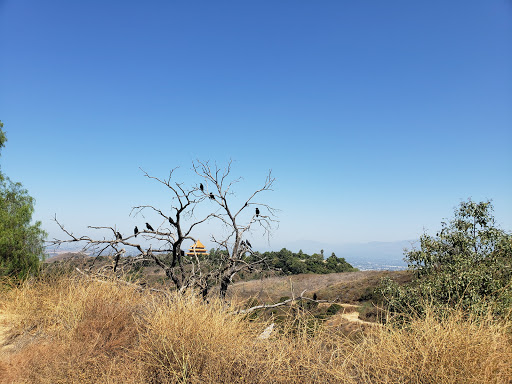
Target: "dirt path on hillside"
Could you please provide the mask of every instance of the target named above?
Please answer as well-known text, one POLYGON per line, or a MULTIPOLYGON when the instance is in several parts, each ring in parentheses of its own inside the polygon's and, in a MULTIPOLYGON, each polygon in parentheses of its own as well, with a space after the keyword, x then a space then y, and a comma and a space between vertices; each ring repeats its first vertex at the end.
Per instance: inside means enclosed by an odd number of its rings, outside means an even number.
POLYGON ((364 325, 375 326, 380 326, 381 324, 373 322, 370 322, 359 319, 359 317, 360 313, 356 311, 348 313, 344 313, 340 316, 344 319, 350 322, 364 325))
MULTIPOLYGON (((336 303, 344 308, 327 320, 327 325, 332 326, 340 326, 344 321, 356 325, 381 326, 381 324, 367 321, 359 319, 360 313, 358 310, 360 307, 359 305, 344 303, 336 303)), ((322 303, 318 305, 326 307, 330 305, 330 303, 322 303)))

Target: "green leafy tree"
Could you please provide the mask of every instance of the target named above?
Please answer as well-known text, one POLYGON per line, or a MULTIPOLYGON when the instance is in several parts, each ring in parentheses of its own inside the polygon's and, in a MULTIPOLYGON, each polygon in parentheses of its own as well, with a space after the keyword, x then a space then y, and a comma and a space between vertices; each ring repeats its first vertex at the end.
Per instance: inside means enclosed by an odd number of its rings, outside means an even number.
POLYGON ((326 267, 325 261, 322 254, 320 254, 314 253, 314 254, 308 257, 305 262, 309 272, 323 274, 328 273, 334 271, 328 271, 326 267))
POLYGON ((337 258, 334 253, 325 261, 322 253, 310 255, 303 253, 301 249, 297 254, 285 248, 284 248, 277 252, 267 252, 262 255, 269 261, 270 268, 280 271, 284 274, 292 275, 294 274, 311 273, 324 274, 338 272, 356 271, 357 269, 352 267, 344 258, 337 258))
MULTIPOLYGON (((40 259, 44 257, 44 239, 47 235, 42 229, 39 221, 31 225, 32 216, 34 209, 34 200, 23 187, 20 183, 13 182, 0 171, 0 276, 10 276, 19 279, 27 277, 29 273, 37 271, 40 259)), ((1 120, 0 123, 0 149, 5 146, 6 139, 1 120)))
POLYGON ((424 234, 420 239, 420 248, 407 251, 405 257, 414 276, 413 282, 407 286, 400 287, 390 281, 385 282, 382 288, 382 292, 393 310, 402 311, 407 308, 421 313, 424 303, 427 301, 436 306, 457 307, 476 313, 486 313, 491 306, 499 314, 505 314, 512 303, 512 235, 497 227, 492 213, 493 207, 490 201, 480 202, 479 203, 469 200, 461 203, 455 211, 454 218, 448 222, 442 222, 440 231, 434 236, 424 234))
POLYGON ((343 258, 339 258, 335 255, 334 251, 326 260, 326 264, 327 270, 331 271, 332 272, 343 272, 347 271, 356 270, 343 258))

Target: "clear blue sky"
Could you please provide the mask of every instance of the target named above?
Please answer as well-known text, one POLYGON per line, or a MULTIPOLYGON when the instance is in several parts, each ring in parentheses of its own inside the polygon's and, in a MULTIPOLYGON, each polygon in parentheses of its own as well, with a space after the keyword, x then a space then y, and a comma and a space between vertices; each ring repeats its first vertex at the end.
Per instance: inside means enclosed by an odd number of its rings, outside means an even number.
MULTIPOLYGON (((139 167, 164 178, 170 169, 180 165, 179 181, 195 182, 189 169, 192 159, 212 160, 222 164, 234 159, 234 175, 245 176, 239 190, 240 197, 261 184, 270 168, 276 178, 275 190, 262 200, 280 209, 280 225, 269 246, 256 231, 252 242, 262 248, 276 248, 309 240, 335 244, 374 241, 393 241, 418 238, 424 230, 435 231, 443 218, 452 216, 453 208, 466 198, 494 200, 496 218, 503 228, 512 230, 512 2, 504 0, 472 1, 218 1, 70 1, 0 0, 0 116, 9 139, 0 159, 2 171, 25 186, 36 200, 36 217, 52 237, 61 235, 51 218, 55 215, 77 234, 88 225, 117 225, 124 233, 145 220, 128 217, 132 205, 148 203, 167 205, 162 189, 141 175, 139 167)), ((206 244, 211 225, 196 233, 206 244)))

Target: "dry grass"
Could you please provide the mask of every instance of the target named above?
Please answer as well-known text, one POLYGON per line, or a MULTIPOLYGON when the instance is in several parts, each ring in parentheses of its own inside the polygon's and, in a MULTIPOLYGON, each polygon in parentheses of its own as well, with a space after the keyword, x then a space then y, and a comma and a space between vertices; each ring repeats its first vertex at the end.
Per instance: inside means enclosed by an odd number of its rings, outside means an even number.
POLYGON ((0 303, 2 313, 8 314, 14 326, 10 349, 0 351, 0 382, 5 383, 341 383, 508 383, 512 375, 512 343, 509 324, 468 319, 458 312, 441 321, 431 314, 424 320, 414 319, 408 328, 372 327, 358 337, 348 337, 328 327, 312 328, 306 314, 280 326, 269 340, 260 340, 256 338, 268 324, 260 320, 250 321, 242 316, 232 315, 228 306, 220 302, 206 304, 195 296, 164 295, 138 291, 132 287, 111 281, 103 282, 74 278, 61 278, 50 282, 38 281, 5 292, 0 303))
POLYGON ((235 298, 239 300, 250 298, 255 298, 263 302, 275 302, 280 298, 286 296, 291 296, 292 289, 295 296, 300 295, 302 291, 307 290, 306 296, 311 297, 315 292, 320 299, 335 301, 340 301, 346 303, 354 303, 360 300, 363 295, 378 286, 382 278, 387 277, 400 282, 410 280, 410 273, 406 271, 359 271, 357 272, 349 272, 325 274, 303 274, 288 276, 275 276, 263 279, 244 281, 236 283, 230 287, 228 294, 230 298, 235 298))
POLYGON ((496 322, 491 319, 478 321, 473 318, 468 318, 460 312, 455 312, 443 319, 439 319, 430 311, 424 319, 413 319, 408 328, 394 328, 390 326, 377 329, 363 339, 354 352, 358 359, 358 381, 369 383, 512 383, 512 344, 510 324, 496 322))

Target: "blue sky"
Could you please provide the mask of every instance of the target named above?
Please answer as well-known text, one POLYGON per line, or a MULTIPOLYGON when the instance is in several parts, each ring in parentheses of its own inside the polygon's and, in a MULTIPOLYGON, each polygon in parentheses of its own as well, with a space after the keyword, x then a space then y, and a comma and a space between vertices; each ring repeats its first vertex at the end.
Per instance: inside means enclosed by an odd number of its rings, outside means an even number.
MULTIPOLYGON (((237 192, 241 198, 261 184, 270 168, 276 178, 275 190, 261 199, 279 209, 280 224, 269 244, 255 231, 252 243, 263 249, 315 241, 328 244, 416 239, 426 230, 434 231, 462 199, 493 199, 496 218, 503 228, 512 230, 512 3, 508 1, 304 1, 100 1, 72 2, 68 1, 0 0, 0 116, 9 140, 0 160, 2 171, 25 186, 36 200, 36 217, 52 237, 63 237, 51 219, 55 213, 75 233, 87 232, 86 225, 116 225, 126 233, 145 219, 129 217, 131 206, 147 203, 169 204, 163 189, 143 177, 139 166, 155 176, 164 177, 177 165, 179 181, 197 183, 190 169, 193 159, 211 160, 223 165, 233 158, 233 175, 245 177, 237 192)), ((217 230, 212 223, 195 233, 208 245, 209 232, 217 230)))

